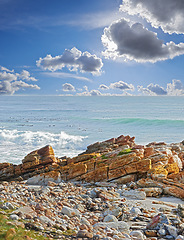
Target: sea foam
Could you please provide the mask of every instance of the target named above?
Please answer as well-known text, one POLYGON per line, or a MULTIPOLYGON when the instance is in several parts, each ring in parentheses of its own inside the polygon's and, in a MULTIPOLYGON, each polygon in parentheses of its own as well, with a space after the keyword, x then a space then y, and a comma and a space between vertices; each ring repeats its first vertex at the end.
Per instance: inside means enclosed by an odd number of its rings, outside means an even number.
POLYGON ((6 162, 6 161, 14 163, 20 163, 23 157, 30 152, 37 149, 49 144, 53 147, 55 152, 56 156, 60 157, 64 155, 73 156, 81 152, 84 148, 83 143, 83 139, 87 137, 80 136, 70 135, 62 131, 56 134, 48 132, 38 131, 32 132, 34 131, 19 131, 15 129, 14 130, 0 129, 0 145, 1 157, 0 162, 6 162))

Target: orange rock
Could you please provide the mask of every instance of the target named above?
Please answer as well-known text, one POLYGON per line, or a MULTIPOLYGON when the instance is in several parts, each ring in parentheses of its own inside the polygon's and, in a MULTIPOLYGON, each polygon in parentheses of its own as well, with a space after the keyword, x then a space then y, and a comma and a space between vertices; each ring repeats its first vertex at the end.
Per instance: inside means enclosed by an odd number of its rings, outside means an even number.
POLYGON ((32 152, 27 155, 22 161, 23 165, 22 164, 23 169, 27 169, 32 168, 40 164, 44 165, 50 163, 56 163, 59 161, 55 158, 54 153, 54 152, 51 146, 49 145, 46 146, 38 150, 32 152))
POLYGON ((96 182, 101 181, 106 181, 107 179, 107 167, 101 167, 103 168, 99 168, 91 172, 85 174, 81 176, 81 180, 88 182, 92 182, 92 181, 96 182))
POLYGON ((164 194, 168 194, 175 197, 179 198, 184 199, 184 189, 178 188, 180 187, 170 186, 166 186, 164 189, 164 194))
POLYGON ((85 174, 87 172, 87 168, 86 164, 83 164, 83 162, 79 162, 81 163, 71 164, 69 167, 67 179, 68 180, 72 179, 78 176, 85 174))
POLYGON ((155 164, 159 162, 160 163, 161 161, 163 166, 164 164, 166 166, 168 163, 170 157, 165 154, 158 154, 160 153, 153 155, 148 158, 151 159, 152 166, 156 165, 155 164))
POLYGON ((4 168, 0 170, 0 179, 3 180, 7 180, 11 179, 14 175, 14 165, 12 164, 10 164, 9 167, 4 168))
POLYGON ((122 168, 113 169, 109 169, 108 174, 108 180, 116 179, 117 178, 121 177, 128 174, 126 172, 124 168, 125 167, 120 167, 122 168))
POLYGON ((117 158, 112 159, 110 164, 109 165, 109 169, 113 169, 118 168, 130 163, 131 162, 132 162, 136 160, 140 160, 140 158, 137 159, 136 157, 136 153, 131 152, 131 153, 126 154, 115 157, 117 158))
POLYGON ((155 154, 155 151, 153 147, 146 147, 144 150, 144 157, 148 157, 155 154))
POLYGON ((151 169, 147 172, 147 176, 152 178, 152 179, 167 178, 168 173, 166 169, 165 169, 163 165, 160 165, 156 167, 151 169))
MULTIPOLYGON (((131 175, 127 175, 114 180, 113 181, 113 182, 121 184, 125 184, 131 182, 135 182, 136 180, 137 174, 129 174, 131 175)), ((114 171, 116 170, 112 170, 110 171, 114 171)))
POLYGON ((4 162, 6 163, 0 163, 0 170, 4 169, 5 168, 10 167, 11 164, 9 163, 4 162))
POLYGON ((181 172, 180 172, 176 174, 177 173, 169 174, 168 177, 170 179, 172 179, 179 182, 184 183, 184 171, 183 171, 181 172))
POLYGON ((95 167, 95 159, 92 159, 90 160, 82 162, 87 166, 87 172, 94 171, 95 167))
POLYGON ((172 173, 177 174, 179 173, 179 170, 178 166, 176 162, 175 162, 171 164, 169 164, 164 168, 167 170, 168 174, 172 173))
POLYGON ((143 159, 141 160, 136 163, 137 171, 141 173, 143 173, 149 171, 151 168, 151 160, 149 159, 143 159))
POLYGON ((94 159, 98 156, 100 156, 100 154, 92 153, 90 154, 83 154, 78 156, 71 159, 69 163, 68 161, 68 165, 70 163, 76 163, 84 161, 91 159, 94 159))

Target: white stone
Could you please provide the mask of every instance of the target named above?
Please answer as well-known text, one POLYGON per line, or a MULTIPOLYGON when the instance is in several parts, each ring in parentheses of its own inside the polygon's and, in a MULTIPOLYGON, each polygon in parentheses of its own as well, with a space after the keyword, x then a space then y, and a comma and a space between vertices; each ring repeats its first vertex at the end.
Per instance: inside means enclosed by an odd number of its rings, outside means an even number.
POLYGON ((138 231, 132 231, 130 234, 131 237, 135 237, 133 238, 139 240, 144 240, 145 238, 145 237, 142 232, 137 230, 138 231))
POLYGON ((10 218, 13 220, 18 220, 19 219, 18 215, 14 214, 13 214, 9 216, 11 217, 10 218))
POLYGON ((168 225, 167 224, 167 229, 170 234, 171 235, 176 238, 178 235, 177 230, 174 226, 168 225))
POLYGON ((146 198, 146 193, 144 191, 134 190, 126 190, 122 193, 123 195, 124 196, 128 198, 140 200, 145 200, 146 198))
POLYGON ((118 222, 118 220, 114 215, 110 215, 110 214, 106 216, 103 221, 106 222, 118 222))
POLYGON ((76 209, 73 209, 69 207, 65 206, 64 206, 61 211, 62 214, 63 212, 63 214, 68 216, 71 217, 76 216, 80 216, 81 213, 76 209))
POLYGON ((113 206, 109 208, 104 212, 104 216, 109 215, 109 214, 112 215, 117 216, 115 217, 119 216, 120 212, 121 212, 121 208, 115 205, 116 206, 113 206))
POLYGON ((181 159, 177 156, 179 155, 173 155, 173 159, 175 163, 177 163, 179 169, 181 170, 183 167, 183 165, 181 159))
POLYGON ((184 240, 184 236, 180 235, 178 235, 175 240, 184 240))
POLYGON ((45 224, 49 224, 48 223, 52 225, 53 225, 56 223, 47 217, 42 215, 40 216, 39 217, 40 221, 45 224))
POLYGON ((137 216, 142 214, 141 210, 139 208, 135 207, 134 207, 130 210, 130 214, 133 216, 137 216))
POLYGON ((90 222, 84 217, 81 217, 80 223, 83 224, 88 225, 86 226, 91 226, 90 222))
POLYGON ((45 186, 47 185, 49 181, 57 183, 60 183, 61 181, 61 176, 62 175, 58 174, 58 177, 54 178, 47 176, 49 175, 43 174, 39 174, 41 175, 37 175, 32 177, 28 179, 26 183, 29 185, 38 185, 45 186))
POLYGON ((129 225, 125 222, 123 221, 120 221, 116 222, 99 222, 92 226, 95 228, 98 227, 96 228, 101 227, 107 227, 116 229, 120 231, 127 231, 129 229, 129 225))

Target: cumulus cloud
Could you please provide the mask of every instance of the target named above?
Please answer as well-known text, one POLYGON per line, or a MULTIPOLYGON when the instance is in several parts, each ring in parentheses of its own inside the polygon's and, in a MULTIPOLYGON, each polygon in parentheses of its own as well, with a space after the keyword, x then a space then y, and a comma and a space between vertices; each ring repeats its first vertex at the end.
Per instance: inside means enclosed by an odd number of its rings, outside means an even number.
POLYGON ((184 86, 181 81, 182 80, 178 80, 174 79, 173 81, 172 79, 172 83, 168 83, 166 89, 165 89, 161 86, 157 84, 149 84, 145 89, 143 86, 139 86, 137 87, 139 92, 141 92, 146 95, 155 96, 160 95, 165 96, 163 95, 172 96, 180 96, 184 95, 184 86))
POLYGON ((12 95, 13 94, 20 89, 24 89, 28 88, 31 89, 35 89, 39 90, 41 88, 36 85, 26 83, 20 80, 21 81, 8 82, 10 81, 0 81, 0 95, 4 94, 8 94, 12 95))
POLYGON ((69 83, 66 83, 62 85, 62 90, 65 91, 76 91, 74 86, 73 85, 69 83))
POLYGON ((99 87, 99 89, 104 90, 108 90, 110 88, 104 84, 101 84, 99 87))
POLYGON ((70 50, 66 49, 62 55, 60 55, 53 57, 51 55, 47 55, 45 58, 41 58, 36 62, 38 67, 40 67, 46 70, 48 69, 48 70, 52 71, 61 70, 65 67, 66 67, 71 71, 73 71, 88 72, 92 73, 94 75, 100 75, 101 73, 101 69, 103 65, 102 60, 95 55, 93 55, 88 52, 87 51, 82 53, 81 51, 74 47, 70 50))
POLYGON ((163 31, 171 34, 174 33, 184 33, 184 1, 182 0, 152 0, 154 1, 146 0, 123 0, 121 5, 120 7, 120 11, 125 12, 131 15, 138 15, 150 22, 152 26, 156 28, 161 27, 163 31))
POLYGON ((26 83, 22 80, 32 81, 36 81, 37 80, 33 77, 31 77, 29 72, 25 70, 24 70, 20 73, 15 73, 14 70, 10 70, 4 67, 1 67, 0 74, 0 95, 5 94, 13 94, 20 89, 28 89, 26 88, 35 89, 40 89, 40 87, 36 85, 26 83))
POLYGON ((96 90, 92 90, 91 92, 90 90, 90 95, 93 96, 98 96, 102 95, 100 91, 96 90))
POLYGON ((131 25, 126 19, 121 19, 112 23, 109 27, 104 29, 104 33, 101 38, 103 44, 106 48, 105 52, 103 53, 105 57, 114 59, 121 58, 125 61, 129 60, 133 60, 139 62, 152 62, 152 63, 169 59, 172 59, 177 56, 184 54, 184 43, 175 44, 173 41, 164 44, 162 40, 158 39, 157 34, 150 31, 146 28, 140 23, 135 23, 131 25))
POLYGON ((33 77, 31 77, 29 72, 27 70, 23 70, 19 75, 20 78, 24 80, 31 81, 37 81, 37 79, 33 77))
POLYGON ((173 78, 172 83, 168 83, 167 86, 167 91, 168 95, 175 96, 177 96, 184 95, 184 86, 181 81, 182 80, 178 80, 174 79, 173 78))
POLYGON ((147 88, 143 88, 142 86, 138 86, 139 91, 141 91, 146 94, 151 95, 167 95, 167 91, 162 87, 157 84, 155 84, 155 85, 151 83, 151 84, 148 85, 147 88))
POLYGON ((131 84, 126 83, 122 81, 118 81, 120 82, 111 83, 109 87, 109 88, 114 89, 119 89, 124 91, 125 90, 135 91, 134 90, 134 86, 131 84))

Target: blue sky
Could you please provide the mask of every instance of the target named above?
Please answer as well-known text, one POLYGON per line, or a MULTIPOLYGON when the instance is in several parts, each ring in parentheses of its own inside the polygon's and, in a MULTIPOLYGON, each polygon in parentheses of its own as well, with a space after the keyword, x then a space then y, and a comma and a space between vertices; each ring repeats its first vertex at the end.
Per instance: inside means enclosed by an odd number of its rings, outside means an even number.
POLYGON ((0 95, 8 94, 63 95, 85 95, 89 96, 104 95, 184 95, 184 73, 183 69, 184 59, 184 0, 95 0, 91 1, 81 0, 38 0, 0 0, 0 95))

